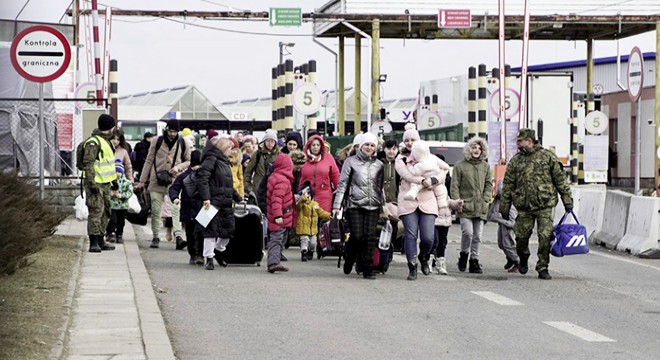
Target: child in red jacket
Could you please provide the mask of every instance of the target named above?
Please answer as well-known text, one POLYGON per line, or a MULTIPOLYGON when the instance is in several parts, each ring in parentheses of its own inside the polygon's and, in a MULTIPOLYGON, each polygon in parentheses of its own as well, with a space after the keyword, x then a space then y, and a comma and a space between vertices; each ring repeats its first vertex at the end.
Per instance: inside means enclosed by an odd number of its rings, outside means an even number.
POLYGON ((291 158, 286 154, 279 154, 276 158, 273 164, 273 173, 269 176, 267 184, 267 216, 269 233, 268 250, 268 263, 267 271, 271 273, 279 271, 285 272, 289 269, 280 264, 281 251, 285 240, 288 236, 287 231, 294 226, 296 222, 295 215, 295 201, 292 186, 294 179, 293 171, 294 167, 291 158))

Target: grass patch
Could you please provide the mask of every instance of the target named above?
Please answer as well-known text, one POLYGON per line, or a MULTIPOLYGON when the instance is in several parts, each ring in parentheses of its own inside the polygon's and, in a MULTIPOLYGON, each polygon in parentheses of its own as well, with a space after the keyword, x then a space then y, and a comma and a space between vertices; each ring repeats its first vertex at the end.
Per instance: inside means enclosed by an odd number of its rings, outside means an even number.
POLYGON ((80 257, 79 237, 51 236, 46 239, 42 250, 27 257, 27 266, 18 269, 13 275, 0 275, 0 359, 47 359, 61 332, 68 312, 66 301, 69 283, 75 266, 80 257))

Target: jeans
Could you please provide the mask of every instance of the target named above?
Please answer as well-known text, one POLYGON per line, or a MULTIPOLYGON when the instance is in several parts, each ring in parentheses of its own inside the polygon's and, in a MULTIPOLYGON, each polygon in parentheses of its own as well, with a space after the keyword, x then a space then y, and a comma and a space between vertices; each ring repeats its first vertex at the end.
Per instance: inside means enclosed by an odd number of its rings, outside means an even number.
POLYGON ((404 246, 408 263, 413 264, 417 264, 417 239, 419 234, 420 242, 420 253, 425 256, 429 255, 434 242, 435 234, 435 215, 423 213, 417 208, 415 212, 401 216, 400 219, 403 223, 404 229, 404 246))
POLYGON ((483 226, 484 222, 481 218, 461 218, 460 221, 462 233, 461 240, 461 252, 470 253, 470 258, 475 260, 479 258, 479 251, 483 226))

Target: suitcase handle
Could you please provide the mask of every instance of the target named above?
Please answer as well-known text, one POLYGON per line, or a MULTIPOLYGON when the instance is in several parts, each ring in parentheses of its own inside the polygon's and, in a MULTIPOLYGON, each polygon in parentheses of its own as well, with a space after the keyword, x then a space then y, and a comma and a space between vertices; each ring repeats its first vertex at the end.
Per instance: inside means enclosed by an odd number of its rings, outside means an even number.
POLYGON ((247 203, 246 202, 243 202, 239 203, 235 203, 233 204, 234 208, 234 212, 235 216, 242 217, 243 217, 248 214, 247 205, 247 203))

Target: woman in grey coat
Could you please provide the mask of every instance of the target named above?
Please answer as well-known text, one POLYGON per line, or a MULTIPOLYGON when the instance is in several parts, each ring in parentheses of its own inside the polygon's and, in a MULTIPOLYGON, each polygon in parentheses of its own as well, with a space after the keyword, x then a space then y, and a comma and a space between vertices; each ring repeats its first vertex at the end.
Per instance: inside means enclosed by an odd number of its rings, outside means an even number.
POLYGON ((370 133, 362 134, 357 154, 346 159, 342 167, 337 190, 332 207, 333 216, 336 216, 339 209, 343 206, 347 212, 347 216, 350 230, 350 236, 346 258, 343 269, 345 274, 350 274, 357 259, 362 270, 364 279, 375 279, 373 272, 373 262, 374 250, 378 241, 377 223, 381 210, 382 204, 383 163, 376 158, 376 148, 377 140, 376 136, 370 133))

